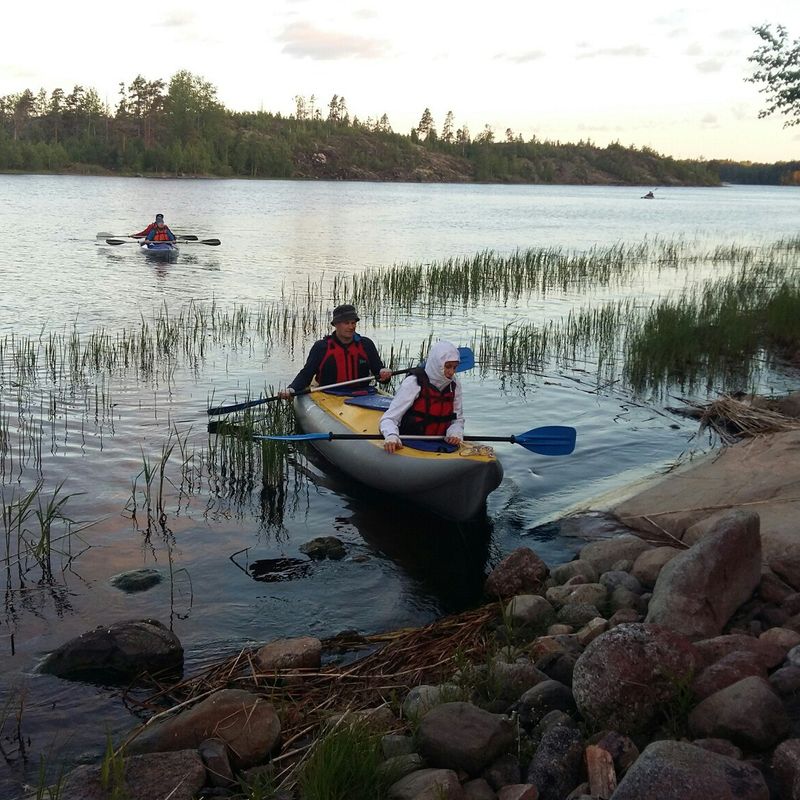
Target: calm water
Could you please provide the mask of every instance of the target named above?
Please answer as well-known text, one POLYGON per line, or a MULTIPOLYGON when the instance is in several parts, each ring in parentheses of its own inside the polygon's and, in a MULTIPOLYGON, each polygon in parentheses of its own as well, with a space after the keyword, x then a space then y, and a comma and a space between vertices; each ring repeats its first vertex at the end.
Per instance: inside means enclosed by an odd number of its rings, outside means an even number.
MULTIPOLYGON (((146 459, 157 458, 177 428, 197 453, 208 447, 204 411, 212 395, 217 403, 287 382, 301 365, 310 337, 294 351, 253 341, 238 347, 209 347, 202 359, 184 359, 156 377, 122 369, 70 389, 55 414, 41 413, 41 453, 22 452, 18 392, 7 363, 0 384, 0 410, 12 442, 2 482, 5 501, 42 481, 47 493, 63 482, 69 517, 87 526, 69 541, 72 560, 56 559, 54 583, 24 585, 7 569, 0 632, 0 707, 10 699, 20 708, 25 752, 20 752, 12 715, 0 720, 5 761, 0 764, 0 796, 13 796, 22 780, 34 778, 41 755, 51 763, 97 757, 104 731, 125 731, 133 722, 114 691, 34 675, 40 657, 69 638, 100 624, 151 615, 173 625, 186 650, 188 672, 250 644, 307 632, 324 638, 351 627, 366 633, 428 621, 477 601, 483 574, 496 560, 524 543, 553 563, 569 559, 581 543, 553 538, 542 524, 599 495, 664 467, 693 446, 694 425, 672 417, 656 402, 635 401, 621 388, 596 389, 590 366, 507 381, 486 371, 464 372, 468 432, 506 435, 549 424, 574 425, 579 445, 571 458, 545 458, 509 444, 498 449, 507 477, 489 499, 487 520, 466 532, 351 486, 340 476, 298 452, 288 500, 279 519, 269 518, 270 500, 252 491, 226 492, 203 479, 187 494, 167 486, 164 524, 155 535, 130 514, 131 487, 146 459), (303 579, 274 583, 254 580, 248 566, 271 559, 303 557, 298 548, 314 536, 334 534, 347 543, 348 559, 316 564, 303 579), (111 575, 143 565, 175 577, 144 593, 126 596, 109 585, 111 575)), ((580 249, 657 237, 747 244, 796 234, 800 192, 779 188, 659 189, 653 202, 639 199, 649 187, 521 187, 120 179, 0 175, 0 228, 6 232, 1 260, 0 337, 123 331, 133 329, 163 306, 175 314, 191 302, 229 306, 303 296, 309 283, 392 263, 425 262, 491 249, 505 254, 529 246, 580 249), (150 264, 133 245, 107 246, 102 238, 138 231, 160 210, 175 232, 222 239, 220 248, 187 243, 175 265, 150 264)), ((361 331, 375 339, 384 354, 401 345, 416 349, 431 334, 465 344, 478 329, 562 315, 583 298, 566 294, 540 302, 517 301, 506 306, 469 305, 453 314, 398 316, 391 325, 362 322, 361 331)), ((632 289, 654 297, 669 283, 632 289)), ((47 379, 40 375, 41 405, 48 407, 47 379)), ((322 297, 325 308, 347 298, 322 297)))

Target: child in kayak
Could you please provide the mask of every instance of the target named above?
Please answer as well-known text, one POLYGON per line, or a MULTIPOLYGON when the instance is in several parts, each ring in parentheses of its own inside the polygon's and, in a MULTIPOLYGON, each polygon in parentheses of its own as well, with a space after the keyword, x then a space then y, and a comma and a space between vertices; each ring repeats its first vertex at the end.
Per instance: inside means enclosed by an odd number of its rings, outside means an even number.
POLYGON ((388 453, 393 453, 402 446, 400 435, 443 436, 447 444, 458 445, 464 437, 464 425, 461 386, 454 378, 460 359, 459 350, 449 341, 439 341, 432 346, 424 367, 413 370, 401 384, 389 407, 380 419, 379 430, 385 439, 384 448, 388 453))

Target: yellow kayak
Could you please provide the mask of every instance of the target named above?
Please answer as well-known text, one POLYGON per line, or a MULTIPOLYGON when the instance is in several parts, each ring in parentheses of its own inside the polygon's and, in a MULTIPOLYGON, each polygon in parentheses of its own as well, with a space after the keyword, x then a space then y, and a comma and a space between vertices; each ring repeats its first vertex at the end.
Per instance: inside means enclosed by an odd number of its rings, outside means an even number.
MULTIPOLYGON (((310 443, 331 463, 360 482, 386 493, 402 497, 415 505, 456 521, 465 521, 474 517, 484 510, 487 496, 500 484, 503 476, 502 467, 491 448, 462 443, 452 452, 437 452, 422 450, 406 445, 394 454, 385 452, 382 440, 315 440, 310 443)), ((379 420, 391 397, 381 393, 363 398, 316 391, 294 398, 294 410, 300 426, 305 433, 335 433, 377 434, 379 420)))

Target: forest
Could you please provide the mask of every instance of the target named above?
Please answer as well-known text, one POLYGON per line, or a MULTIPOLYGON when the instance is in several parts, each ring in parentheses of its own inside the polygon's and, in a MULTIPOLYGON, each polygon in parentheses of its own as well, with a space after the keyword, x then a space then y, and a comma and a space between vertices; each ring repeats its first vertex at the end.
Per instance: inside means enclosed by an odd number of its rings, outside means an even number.
POLYGON ((394 132, 387 114, 363 120, 349 114, 344 96, 334 95, 327 105, 319 105, 314 97, 295 97, 295 114, 229 111, 218 99, 216 87, 201 77, 183 69, 166 82, 137 76, 130 84, 120 83, 117 106, 111 109, 92 88, 26 90, 0 98, 0 170, 7 172, 58 172, 92 174, 350 180, 649 185, 717 185, 721 182, 790 183, 799 179, 800 165, 753 165, 673 159, 646 147, 624 146, 617 142, 601 148, 590 141, 566 143, 534 139, 526 141, 509 129, 498 135, 489 125, 473 137, 466 125, 457 127, 450 111, 438 130, 428 108, 422 112, 418 126, 407 133, 394 132))

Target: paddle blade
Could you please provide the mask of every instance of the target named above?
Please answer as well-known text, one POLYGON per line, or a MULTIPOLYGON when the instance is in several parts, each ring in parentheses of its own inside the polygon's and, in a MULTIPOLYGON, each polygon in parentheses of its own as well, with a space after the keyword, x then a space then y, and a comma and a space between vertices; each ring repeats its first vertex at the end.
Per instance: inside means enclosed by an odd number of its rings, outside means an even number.
POLYGON ((255 400, 245 401, 238 403, 229 405, 207 408, 207 414, 211 416, 228 414, 238 412, 270 402, 282 399, 278 396, 271 396, 273 397, 261 398, 255 400))
POLYGON ((576 444, 576 429, 566 426, 543 426, 511 437, 511 441, 524 447, 530 451, 549 456, 567 455, 573 452, 576 444))
POLYGON ((217 238, 208 239, 200 240, 201 244, 212 246, 218 246, 221 244, 221 240, 217 238))
POLYGON ((283 435, 270 435, 266 434, 262 435, 255 435, 251 438, 258 440, 285 441, 302 441, 329 440, 336 437, 328 433, 321 433, 315 433, 283 435))
POLYGON ((113 246, 116 245, 120 245, 128 243, 131 243, 124 240, 118 239, 105 239, 106 243, 113 246))
POLYGON ((456 372, 461 372, 471 370, 475 364, 474 354, 471 348, 467 347, 460 347, 458 348, 460 359, 456 372))

